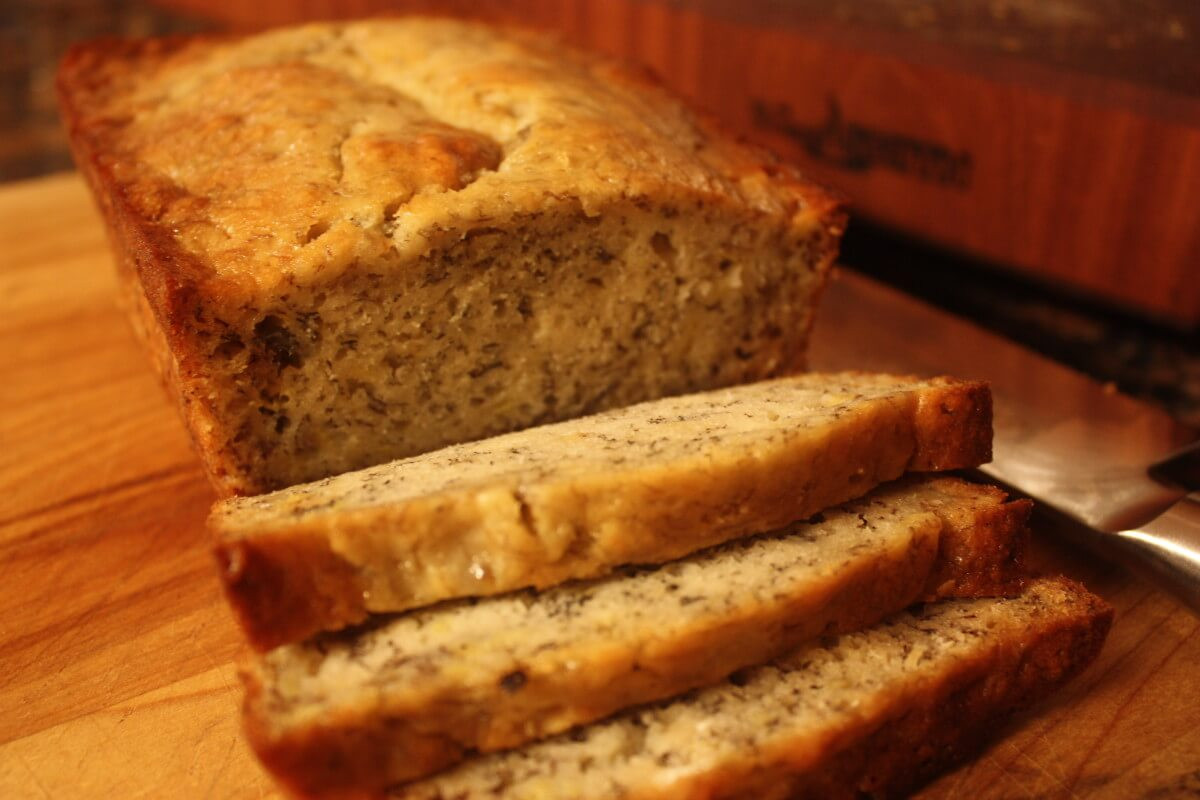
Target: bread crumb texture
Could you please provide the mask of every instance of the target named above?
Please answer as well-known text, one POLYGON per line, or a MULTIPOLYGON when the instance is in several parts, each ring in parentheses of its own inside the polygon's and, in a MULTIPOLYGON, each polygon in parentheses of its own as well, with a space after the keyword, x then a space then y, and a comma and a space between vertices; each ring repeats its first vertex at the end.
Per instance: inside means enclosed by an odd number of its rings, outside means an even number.
POLYGON ((996 517, 1016 510, 995 490, 943 477, 891 484, 858 501, 771 533, 728 544, 658 568, 627 568, 605 579, 452 604, 374 621, 367 627, 279 648, 254 661, 244 676, 248 688, 247 727, 264 762, 306 795, 351 786, 375 790, 443 768, 475 750, 493 751, 551 735, 632 706, 719 681, 741 668, 767 661, 819 636, 857 630, 913 603, 934 574, 943 540, 956 540, 963 551, 987 542, 996 517), (949 503, 957 503, 954 515, 943 514, 949 503))
POLYGON ((962 754, 956 731, 970 739, 1012 709, 1047 694, 1089 662, 1098 651, 1111 620, 1111 609, 1077 585, 1053 579, 1035 582, 1020 597, 998 600, 951 601, 930 605, 863 632, 840 636, 834 644, 808 646, 768 665, 741 672, 725 682, 666 703, 642 708, 525 748, 475 759, 437 777, 395 789, 392 797, 408 800, 471 800, 475 798, 616 798, 854 797, 866 794, 897 795, 921 770, 945 758, 941 749, 962 754), (861 771, 838 772, 848 761, 860 764, 861 771), (840 782, 829 782, 822 770, 833 770, 840 782), (866 754, 854 751, 864 741, 869 745, 866 754))
POLYGON ((256 497, 232 499, 216 505, 211 520, 229 594, 254 640, 269 646, 362 620, 368 611, 398 611, 450 598, 488 594, 601 575, 622 564, 661 563, 734 538, 777 528, 863 494, 932 459, 948 467, 974 467, 988 458, 990 419, 986 385, 943 379, 921 380, 897 376, 842 373, 803 375, 655 401, 445 449, 256 497))
POLYGON ((812 309, 844 223, 836 201, 775 160, 724 135, 635 69, 564 47, 550 38, 448 20, 401 19, 305 26, 241 38, 198 38, 87 45, 70 53, 59 76, 64 111, 77 157, 115 228, 118 253, 164 331, 194 434, 220 487, 238 493, 282 486, 461 441, 655 397, 777 374, 800 366, 812 309))

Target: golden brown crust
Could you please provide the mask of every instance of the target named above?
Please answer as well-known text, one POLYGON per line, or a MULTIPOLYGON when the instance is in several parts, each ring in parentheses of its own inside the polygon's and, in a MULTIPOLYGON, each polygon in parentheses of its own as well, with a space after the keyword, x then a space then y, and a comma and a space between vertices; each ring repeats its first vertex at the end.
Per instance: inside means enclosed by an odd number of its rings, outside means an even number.
POLYGON ((282 637, 282 641, 294 641, 311 632, 299 626, 305 620, 337 618, 358 622, 366 617, 362 607, 362 589, 354 569, 330 551, 326 537, 300 536, 276 537, 253 544, 235 542, 215 550, 220 576, 228 595, 238 599, 230 606, 251 641, 269 641, 282 637), (313 569, 312 564, 321 564, 321 569, 313 569), (250 613, 247 609, 258 609, 258 613, 250 613))
POLYGON ((419 775, 456 762, 464 751, 462 744, 435 731, 423 732, 401 725, 389 728, 385 719, 377 718, 378 728, 357 724, 312 726, 283 741, 274 738, 264 715, 254 711, 266 702, 265 688, 256 669, 248 665, 238 671, 244 688, 243 713, 244 731, 258 758, 274 777, 296 797, 319 797, 328 800, 364 800, 383 796, 378 785, 380 771, 400 753, 419 775))
MULTIPOLYGON (((207 79, 205 72, 226 64, 234 69, 261 62, 274 70, 272 86, 301 89, 317 75, 291 74, 294 65, 307 49, 333 49, 348 29, 369 30, 371 22, 348 25, 320 25, 275 32, 259 55, 253 51, 259 39, 233 36, 180 36, 141 40, 101 39, 74 45, 63 59, 57 77, 58 94, 71 145, 90 179, 105 213, 138 232, 133 246, 151 257, 140 274, 157 314, 165 311, 179 284, 192 285, 197 292, 235 295, 247 281, 269 281, 273 275, 252 273, 206 256, 204 244, 184 243, 172 222, 188 225, 214 212, 212 198, 189 195, 190 190, 158 173, 191 160, 215 175, 253 165, 219 160, 220 153, 174 153, 181 158, 154 166, 139 161, 156 142, 147 138, 150 122, 133 119, 147 114, 147 103, 177 103, 160 72, 182 81, 207 79), (247 55, 227 51, 244 44, 247 55)), ((683 110, 679 102, 648 69, 573 50, 543 34, 508 27, 503 33, 525 48, 522 57, 558 62, 565 72, 623 87, 629 96, 615 95, 605 102, 636 101, 642 112, 659 105, 681 129, 698 152, 682 153, 683 145, 660 134, 642 143, 655 150, 641 157, 681 168, 679 176, 638 172, 639 189, 664 188, 676 181, 687 199, 745 205, 789 225, 822 232, 819 261, 824 264, 835 251, 846 222, 846 199, 816 184, 766 150, 743 141, 711 115, 683 110)), ((392 132, 395 137, 365 139, 349 155, 363 153, 375 170, 395 171, 386 178, 406 184, 400 194, 408 198, 432 188, 462 189, 461 182, 479 171, 494 171, 502 156, 484 134, 464 130, 444 139, 437 128, 442 124, 411 108, 393 123, 417 125, 392 132)), ((428 18, 410 20, 438 37, 461 37, 466 56, 506 44, 503 36, 482 26, 428 18)), ((632 148, 615 122, 604 124, 590 117, 584 120, 603 143, 632 148)), ((532 79, 519 69, 506 76, 534 94, 555 87, 547 75, 532 79)), ((505 72, 504 62, 485 63, 481 75, 491 79, 505 72)), ((280 122, 296 124, 288 107, 262 109, 280 115, 280 122)), ((361 69, 373 55, 356 52, 350 62, 361 69)), ((184 108, 198 115, 183 120, 209 125, 202 109, 184 108)), ((405 19, 393 18, 374 21, 380 25, 404 25, 405 19)), ((207 131, 180 131, 203 143, 207 131)), ((279 226, 306 225, 306 220, 279 219, 279 226)), ((562 131, 564 149, 580 144, 562 131)), ((425 31, 418 28, 399 41, 419 39, 425 31)), ((611 176, 585 189, 594 190, 616 179, 611 176)), ((335 73, 321 60, 313 71, 335 73)), ((540 181, 550 174, 529 167, 540 181)), ((613 107, 612 112, 627 115, 631 109, 613 107)), ((249 259, 264 259, 260 252, 249 252, 249 259)), ((267 272, 288 266, 272 262, 267 272)), ((265 211, 277 215, 282 207, 275 205, 265 211)))
POLYGON ((945 501, 937 503, 934 510, 944 521, 944 533, 940 540, 938 558, 927 582, 924 599, 929 601, 950 597, 968 598, 1018 594, 1026 583, 1025 557, 1029 542, 1028 520, 1034 506, 1030 500, 1006 500, 1006 494, 995 486, 982 486, 959 480, 943 480, 938 483, 939 492, 946 495, 945 501), (985 492, 989 500, 980 503, 979 492, 985 492))
POLYGON ((962 468, 989 462, 992 457, 992 398, 989 386, 984 382, 968 382, 943 378, 945 392, 923 392, 917 414, 917 429, 920 435, 914 455, 907 468, 912 471, 938 471, 962 468))
POLYGON ((187 46, 196 46, 214 38, 196 36, 141 40, 102 39, 73 46, 65 55, 57 75, 59 106, 74 160, 87 181, 107 226, 119 276, 121 301, 139 338, 148 350, 169 396, 178 400, 182 416, 211 481, 221 495, 248 493, 260 488, 242 474, 226 444, 226 437, 207 398, 210 389, 203 354, 197 351, 193 331, 203 303, 205 264, 184 250, 170 234, 139 209, 151 202, 148 197, 134 203, 130 193, 151 191, 145 186, 123 180, 118 173, 129 169, 129 163, 111 148, 113 121, 97 115, 104 100, 132 63, 151 70, 155 62, 187 46))

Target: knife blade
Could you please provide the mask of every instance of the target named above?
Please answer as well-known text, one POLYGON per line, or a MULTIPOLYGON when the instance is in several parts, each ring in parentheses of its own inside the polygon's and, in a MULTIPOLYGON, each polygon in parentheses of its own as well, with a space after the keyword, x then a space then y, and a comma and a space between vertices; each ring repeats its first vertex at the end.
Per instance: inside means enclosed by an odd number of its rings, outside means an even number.
POLYGON ((1195 611, 1200 612, 1200 503, 1187 495, 1198 486, 1183 486, 1156 478, 1183 446, 1196 439, 1196 434, 1159 409, 1102 386, 1083 375, 957 317, 858 274, 841 269, 825 292, 810 347, 810 367, 817 370, 856 369, 982 379, 991 383, 994 403, 994 460, 981 471, 1066 514, 1092 532, 1101 548, 1140 560, 1195 611))

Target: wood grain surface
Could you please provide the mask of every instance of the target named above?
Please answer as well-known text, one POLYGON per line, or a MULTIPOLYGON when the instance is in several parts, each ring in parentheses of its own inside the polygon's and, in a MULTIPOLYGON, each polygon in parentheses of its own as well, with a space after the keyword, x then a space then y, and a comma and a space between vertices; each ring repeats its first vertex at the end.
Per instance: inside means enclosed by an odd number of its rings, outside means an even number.
MULTIPOLYGON (((0 798, 246 798, 279 796, 240 736, 235 660, 243 645, 222 600, 206 546, 203 521, 212 498, 180 424, 114 303, 115 282, 100 225, 77 175, 64 175, 0 189, 0 492, 0 798)), ((1049 703, 1004 727, 988 752, 924 790, 924 798, 1187 797, 1200 793, 1200 623, 1173 601, 1123 572, 1058 546, 1045 520, 1037 531, 1039 560, 1084 580, 1118 608, 1117 624, 1097 664, 1049 703)))

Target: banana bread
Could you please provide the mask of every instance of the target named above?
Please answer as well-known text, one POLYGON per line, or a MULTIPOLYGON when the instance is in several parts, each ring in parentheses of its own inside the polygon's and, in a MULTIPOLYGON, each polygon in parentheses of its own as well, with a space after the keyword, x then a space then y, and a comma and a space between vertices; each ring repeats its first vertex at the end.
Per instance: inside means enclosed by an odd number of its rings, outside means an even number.
POLYGON ((230 499, 217 505, 210 520, 226 592, 253 645, 263 649, 362 621, 369 612, 400 611, 451 598, 492 594, 600 575, 622 564, 661 563, 740 536, 771 530, 859 496, 905 472, 977 466, 991 456, 990 394, 985 384, 943 378, 926 380, 894 376, 841 373, 803 375, 661 400, 462 445, 256 497, 230 499))
POLYGON ((1028 500, 1007 504, 1001 491, 945 477, 893 483, 858 501, 782 531, 729 544, 660 568, 635 570, 598 581, 438 607, 374 623, 367 629, 282 647, 248 663, 245 670, 247 731, 262 761, 302 796, 379 789, 447 767, 468 753, 509 748, 627 708, 720 681, 738 669, 765 662, 819 636, 858 630, 906 607, 923 596, 1019 592, 1028 500))
POLYGON ((839 202, 766 154, 736 142, 636 69, 567 48, 546 37, 447 20, 390 19, 300 27, 246 36, 91 42, 70 50, 59 72, 60 103, 74 153, 108 222, 128 307, 181 408, 208 472, 220 492, 244 494, 270 490, 517 429, 647 400, 794 372, 801 367, 814 308, 845 221, 839 202))
POLYGON ((841 636, 835 643, 807 646, 773 663, 735 675, 726 682, 663 704, 635 710, 521 749, 481 757, 425 781, 395 788, 388 796, 401 800, 541 800, 545 798, 671 800, 738 798, 772 799, 897 797, 980 746, 1009 713, 1049 695, 1096 657, 1111 623, 1112 609, 1081 587, 1061 578, 1034 582, 1014 599, 953 600, 930 605, 863 632, 841 636))

